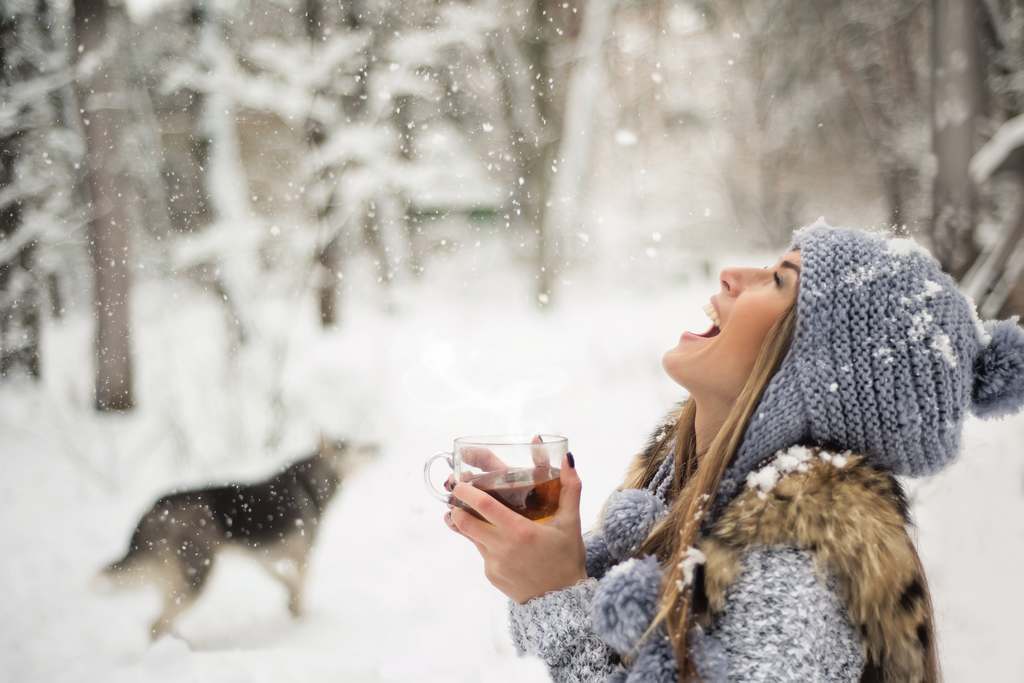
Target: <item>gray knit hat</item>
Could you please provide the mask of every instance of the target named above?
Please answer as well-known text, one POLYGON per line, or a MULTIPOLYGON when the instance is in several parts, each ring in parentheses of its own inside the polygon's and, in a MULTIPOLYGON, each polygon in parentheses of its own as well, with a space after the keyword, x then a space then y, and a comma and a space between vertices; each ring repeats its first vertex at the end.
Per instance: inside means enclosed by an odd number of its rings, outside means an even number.
POLYGON ((795 444, 818 445, 860 453, 875 465, 901 475, 919 476, 934 473, 950 463, 958 453, 963 419, 967 408, 980 417, 997 417, 1017 411, 1024 405, 1024 332, 1016 317, 1001 321, 980 321, 973 302, 958 290, 955 282, 924 248, 911 239, 830 226, 821 218, 794 232, 789 249, 800 249, 802 263, 796 314, 796 327, 791 346, 752 414, 742 442, 721 483, 708 523, 741 488, 748 473, 778 450, 795 444))

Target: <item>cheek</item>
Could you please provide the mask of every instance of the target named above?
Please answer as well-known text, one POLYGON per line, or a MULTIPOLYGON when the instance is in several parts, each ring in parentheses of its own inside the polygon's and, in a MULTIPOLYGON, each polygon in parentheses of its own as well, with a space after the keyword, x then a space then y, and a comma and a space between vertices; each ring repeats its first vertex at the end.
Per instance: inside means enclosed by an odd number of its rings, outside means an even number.
POLYGON ((752 364, 766 340, 769 331, 781 313, 763 308, 750 312, 736 322, 729 339, 730 352, 752 364))

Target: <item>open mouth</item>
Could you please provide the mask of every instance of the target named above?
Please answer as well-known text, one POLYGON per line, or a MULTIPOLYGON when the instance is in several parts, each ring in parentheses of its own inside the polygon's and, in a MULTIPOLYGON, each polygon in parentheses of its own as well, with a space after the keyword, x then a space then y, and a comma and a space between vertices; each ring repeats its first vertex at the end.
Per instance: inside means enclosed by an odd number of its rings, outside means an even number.
POLYGON ((697 337, 707 338, 711 338, 716 336, 720 333, 720 329, 717 325, 713 324, 706 332, 702 333, 690 333, 697 337))
POLYGON ((710 303, 704 305, 703 309, 705 313, 709 318, 711 322, 710 328, 706 331, 702 333, 688 332, 684 332, 684 336, 689 335, 695 337, 706 338, 712 338, 716 336, 720 333, 719 317, 716 308, 710 303))

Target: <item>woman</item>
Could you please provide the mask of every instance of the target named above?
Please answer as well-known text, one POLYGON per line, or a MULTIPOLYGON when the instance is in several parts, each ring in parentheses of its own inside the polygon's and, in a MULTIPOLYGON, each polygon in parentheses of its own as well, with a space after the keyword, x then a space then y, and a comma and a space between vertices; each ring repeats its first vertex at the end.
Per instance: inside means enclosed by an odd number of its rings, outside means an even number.
POLYGON ((486 577, 509 597, 510 622, 517 651, 542 657, 556 681, 793 680, 938 680, 933 616, 924 573, 907 529, 910 523, 902 490, 893 475, 922 476, 937 472, 957 456, 965 411, 987 418, 1016 412, 1024 403, 1024 331, 1014 320, 980 322, 973 306, 931 256, 912 241, 828 226, 821 219, 795 232, 788 252, 769 269, 725 269, 708 313, 714 325, 705 335, 686 334, 663 358, 663 369, 689 393, 632 464, 623 485, 607 499, 598 527, 581 536, 578 505, 581 485, 571 454, 562 465, 563 492, 559 512, 549 524, 537 524, 508 511, 474 487, 459 483, 452 492, 488 518, 489 525, 456 508, 445 515, 449 527, 472 540, 484 558, 486 577))

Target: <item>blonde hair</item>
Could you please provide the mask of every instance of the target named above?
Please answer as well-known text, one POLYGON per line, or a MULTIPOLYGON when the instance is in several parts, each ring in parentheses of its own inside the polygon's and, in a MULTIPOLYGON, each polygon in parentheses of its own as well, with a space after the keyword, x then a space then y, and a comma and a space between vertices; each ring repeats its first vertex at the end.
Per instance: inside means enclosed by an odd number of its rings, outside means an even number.
MULTIPOLYGON (((691 618, 691 589, 683 581, 682 562, 699 535, 701 518, 714 498, 722 477, 741 443, 748 423, 764 391, 788 352, 796 326, 796 307, 795 302, 771 327, 751 372, 731 410, 705 453, 697 455, 695 427, 696 405, 691 397, 683 403, 673 429, 674 439, 664 439, 663 444, 674 444, 670 453, 664 448, 639 456, 631 465, 621 489, 645 487, 652 479, 665 457, 675 457, 674 476, 669 488, 673 497, 668 514, 656 525, 634 553, 637 557, 653 553, 658 559, 664 572, 657 613, 641 638, 641 642, 663 623, 675 653, 681 680, 694 680, 698 677, 687 648, 686 638, 691 618)), ((926 582, 923 586, 927 615, 926 681, 936 681, 940 678, 933 626, 933 612, 929 589, 926 582)), ((863 680, 881 680, 879 671, 866 670, 863 680)), ((925 582, 923 568, 915 550, 920 575, 925 582)))
POLYGON ((664 457, 675 457, 674 477, 670 487, 674 497, 669 512, 652 530, 636 551, 635 555, 653 554, 659 559, 664 573, 657 614, 643 636, 649 635, 659 624, 664 623, 674 649, 682 679, 690 678, 696 674, 687 652, 686 639, 690 618, 689 587, 682 584, 683 576, 681 563, 698 535, 701 517, 715 494, 722 477, 742 441, 748 421, 769 381, 774 375, 789 348, 796 322, 795 302, 771 327, 751 372, 730 412, 705 453, 697 457, 695 428, 696 404, 690 397, 683 404, 673 430, 674 438, 663 441, 675 445, 671 453, 657 452, 646 458, 642 456, 633 463, 621 488, 642 488, 652 479, 664 457))

